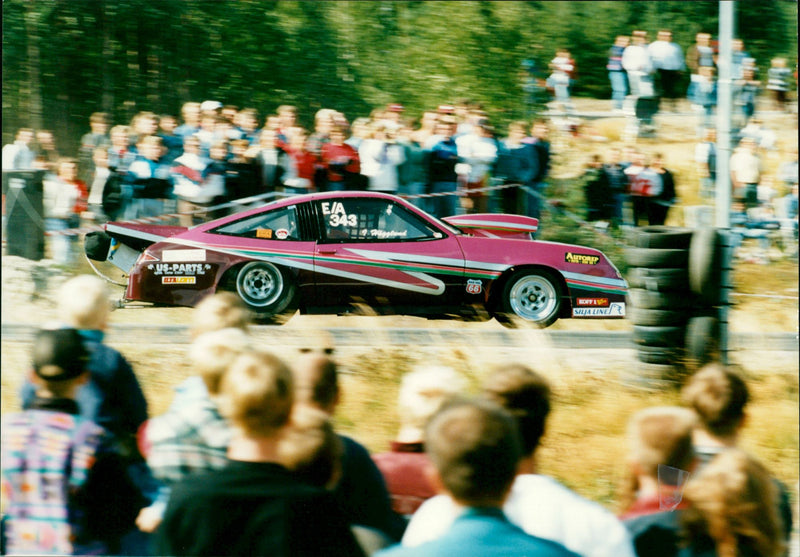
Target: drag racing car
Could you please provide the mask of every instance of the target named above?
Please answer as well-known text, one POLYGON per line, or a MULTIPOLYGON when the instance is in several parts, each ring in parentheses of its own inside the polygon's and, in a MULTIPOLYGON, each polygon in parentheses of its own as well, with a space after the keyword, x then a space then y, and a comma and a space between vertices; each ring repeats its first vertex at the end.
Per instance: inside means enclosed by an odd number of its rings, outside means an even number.
POLYGON ((209 294, 223 290, 235 292, 260 323, 280 323, 298 311, 304 314, 345 314, 365 311, 380 315, 410 315, 441 319, 486 320, 494 318, 508 327, 527 325, 546 328, 560 318, 624 318, 627 283, 604 253, 588 247, 534 240, 538 219, 508 214, 471 214, 437 219, 398 196, 378 193, 355 191, 309 194, 289 197, 189 228, 129 222, 110 222, 86 241, 86 256, 97 261, 109 260, 128 274, 124 302, 148 302, 159 305, 193 306, 209 294))

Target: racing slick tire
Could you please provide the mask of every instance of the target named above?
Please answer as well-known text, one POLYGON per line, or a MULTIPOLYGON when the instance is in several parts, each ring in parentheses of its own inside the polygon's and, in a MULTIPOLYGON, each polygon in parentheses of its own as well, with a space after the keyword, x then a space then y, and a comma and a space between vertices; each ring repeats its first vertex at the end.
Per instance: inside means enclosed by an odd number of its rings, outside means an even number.
POLYGON ((297 300, 298 296, 296 283, 289 274, 271 263, 260 261, 252 261, 239 268, 235 276, 235 291, 249 310, 253 313, 255 321, 261 323, 283 323, 292 315, 297 308, 297 300))
POLYGON ((512 274, 504 284, 499 302, 499 311, 495 311, 494 315, 498 322, 509 328, 529 326, 540 328, 546 328, 555 322, 560 315, 562 290, 559 282, 549 272, 540 270, 521 270, 512 274))
POLYGON ((627 233, 626 238, 628 245, 638 248, 665 249, 689 249, 693 232, 690 228, 679 228, 662 225, 651 225, 632 229, 627 233))
POLYGON ((668 292, 675 292, 688 293, 689 285, 688 269, 684 268, 661 268, 657 269, 643 268, 633 268, 629 270, 627 280, 630 288, 634 288, 645 289, 649 291, 668 292))
POLYGON ((625 248, 625 257, 627 262, 631 267, 650 268, 677 268, 686 267, 689 257, 689 252, 685 249, 656 249, 632 247, 625 248))

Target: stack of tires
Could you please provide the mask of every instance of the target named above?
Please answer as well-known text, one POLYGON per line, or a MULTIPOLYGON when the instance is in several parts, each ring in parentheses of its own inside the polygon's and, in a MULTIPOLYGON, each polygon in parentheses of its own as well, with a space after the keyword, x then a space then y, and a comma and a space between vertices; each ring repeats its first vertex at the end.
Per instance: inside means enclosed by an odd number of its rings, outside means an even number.
POLYGON ((717 315, 721 300, 722 245, 717 230, 712 228, 692 229, 661 226, 648 226, 631 230, 627 235, 628 245, 625 252, 629 269, 628 318, 633 324, 633 340, 636 345, 638 360, 644 364, 639 371, 642 378, 659 381, 681 378, 686 370, 690 371, 718 357, 719 322, 717 315))

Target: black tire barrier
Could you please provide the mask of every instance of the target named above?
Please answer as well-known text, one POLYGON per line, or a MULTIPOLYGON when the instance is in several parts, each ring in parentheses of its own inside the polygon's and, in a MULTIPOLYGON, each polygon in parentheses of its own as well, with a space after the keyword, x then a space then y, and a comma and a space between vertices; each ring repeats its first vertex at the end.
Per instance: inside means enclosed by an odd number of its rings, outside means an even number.
POLYGON ((694 303, 692 296, 687 296, 685 292, 663 292, 641 288, 629 288, 627 296, 628 304, 634 307, 646 309, 673 309, 677 310, 692 307, 694 303))
POLYGON ((634 325, 651 326, 672 326, 685 325, 690 316, 687 311, 675 310, 651 309, 637 308, 635 307, 628 310, 629 319, 634 325))
POLYGON ((667 365, 673 365, 674 363, 682 360, 683 356, 682 350, 678 348, 672 347, 646 346, 639 346, 637 353, 637 359, 644 363, 667 365))
POLYGON ((629 265, 633 267, 650 268, 685 268, 689 260, 689 251, 685 249, 658 249, 629 247, 625 249, 625 258, 629 265))
POLYGON ((686 341, 686 327, 681 325, 671 326, 654 326, 634 325, 632 335, 634 344, 655 347, 683 347, 686 341))
POLYGON ((662 249, 689 249, 691 240, 693 233, 693 229, 683 228, 678 228, 662 225, 654 225, 631 229, 627 234, 626 238, 628 245, 639 248, 662 249))
POLYGON ((716 316, 708 315, 699 315, 689 319, 686 329, 685 352, 686 362, 690 369, 696 370, 709 363, 716 360, 719 356, 720 322, 716 316))
POLYGON ((690 289, 698 298, 703 305, 714 306, 721 304, 723 248, 721 236, 715 228, 702 228, 697 230, 693 236, 689 252, 688 266, 690 289))
POLYGON ((687 268, 660 268, 656 269, 648 268, 633 268, 629 270, 628 279, 629 287, 661 292, 672 292, 689 293, 689 277, 687 268))

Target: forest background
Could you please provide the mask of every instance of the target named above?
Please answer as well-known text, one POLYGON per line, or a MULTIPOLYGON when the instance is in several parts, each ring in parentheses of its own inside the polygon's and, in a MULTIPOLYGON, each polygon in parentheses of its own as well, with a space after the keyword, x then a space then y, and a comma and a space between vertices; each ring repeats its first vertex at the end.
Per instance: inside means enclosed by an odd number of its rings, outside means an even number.
MULTIPOLYGON (((111 113, 113 123, 126 123, 140 110, 178 115, 182 102, 212 99, 269 113, 282 103, 299 107, 301 123, 310 127, 314 112, 323 106, 340 110, 351 119, 390 102, 401 102, 412 117, 426 109, 464 97, 483 102, 496 126, 518 118, 530 118, 540 107, 525 91, 532 63, 543 78, 557 47, 569 48, 577 62, 578 76, 572 95, 608 99, 610 92, 605 63, 615 36, 644 28, 653 39, 658 28, 672 29, 675 41, 686 50, 700 31, 718 34, 718 1, 631 1, 423 2, 359 1, 317 2, 230 0, 7 0, 3 2, 2 72, 3 144, 10 143, 19 126, 53 129, 62 153, 74 152, 92 111, 111 113)), ((790 0, 736 1, 736 32, 758 64, 763 80, 772 57, 785 56, 793 69, 797 61, 797 2, 790 0)))

